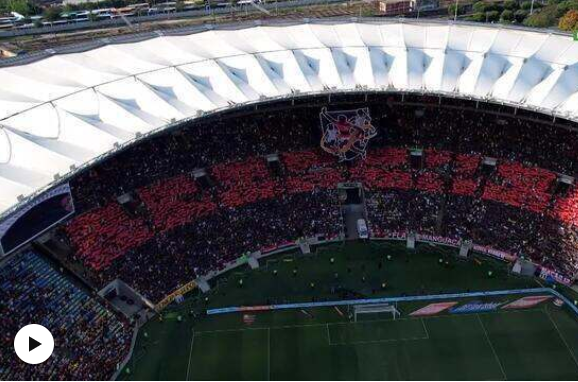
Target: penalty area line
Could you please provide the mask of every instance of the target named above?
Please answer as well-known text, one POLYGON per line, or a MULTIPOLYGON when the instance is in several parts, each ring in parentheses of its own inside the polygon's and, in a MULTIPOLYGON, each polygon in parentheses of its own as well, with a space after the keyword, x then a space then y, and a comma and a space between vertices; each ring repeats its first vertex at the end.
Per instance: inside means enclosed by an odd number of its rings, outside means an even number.
POLYGON ((487 341, 498 364, 502 374, 504 378, 504 380, 508 380, 501 362, 490 339, 486 329, 479 315, 480 314, 476 314, 477 319, 480 324, 485 336, 487 341))
POLYGON ((331 343, 330 346, 351 345, 375 344, 382 343, 386 343, 405 342, 412 341, 429 340, 429 337, 408 337, 406 338, 401 338, 395 339, 397 338, 385 339, 381 340, 363 341, 342 342, 338 343, 331 343))
POLYGON ((575 356, 569 345, 559 329, 558 325, 556 323, 551 316, 548 310, 548 306, 544 311, 544 313, 545 313, 556 330, 560 338, 566 347, 570 354, 573 360, 577 367, 578 367, 578 361, 575 356))
POLYGON ((195 333, 194 328, 192 331, 192 335, 190 345, 189 357, 188 360, 186 377, 186 381, 189 381, 190 369, 190 365, 192 357, 193 348, 194 342, 195 333))

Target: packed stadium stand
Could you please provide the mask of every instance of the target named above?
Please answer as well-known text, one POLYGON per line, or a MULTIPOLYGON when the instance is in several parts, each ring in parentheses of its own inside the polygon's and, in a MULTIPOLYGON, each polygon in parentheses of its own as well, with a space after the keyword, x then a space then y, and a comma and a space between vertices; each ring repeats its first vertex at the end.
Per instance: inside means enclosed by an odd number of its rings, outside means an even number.
POLYGON ((128 352, 132 336, 132 330, 129 324, 95 299, 92 294, 73 282, 36 253, 29 250, 0 264, 0 323, 2 328, 1 345, 3 350, 0 356, 0 379, 5 380, 25 380, 52 379, 83 380, 87 379, 100 380, 109 379, 128 352), (23 326, 31 323, 36 323, 44 326, 52 332, 56 341, 54 354, 49 360, 35 367, 31 367, 18 359, 12 350, 15 333, 23 326))
POLYGON ((169 134, 140 144, 85 173, 72 183, 78 215, 65 226, 63 236, 69 239, 79 261, 90 270, 89 277, 99 288, 119 276, 155 303, 187 281, 220 268, 247 252, 271 249, 304 236, 336 237, 341 233, 342 225, 337 186, 339 182, 361 182, 366 192, 368 219, 372 237, 387 237, 390 233, 413 232, 475 242, 533 260, 571 278, 576 271, 576 229, 572 206, 576 203, 575 187, 557 193, 557 170, 575 174, 575 154, 570 150, 545 152, 540 148, 563 146, 575 141, 567 130, 482 111, 459 111, 452 113, 436 106, 420 107, 399 103, 386 108, 376 104, 374 115, 381 127, 381 135, 371 146, 364 161, 341 163, 318 147, 317 109, 307 108, 228 117, 185 128, 177 134, 169 134), (135 216, 120 206, 114 197, 124 192, 136 192, 143 207, 135 216), (520 134, 540 134, 544 130, 556 130, 560 133, 538 141, 529 139, 518 151, 512 151, 520 134), (264 155, 279 152, 281 171, 277 174, 268 166, 264 155), (212 184, 204 187, 192 175, 192 170, 203 167, 212 184), (416 147, 423 149, 423 164, 416 168, 411 164, 410 151, 416 147), (484 170, 483 157, 497 158, 496 166, 484 170), (189 136, 204 136, 203 143, 191 148, 189 136), (291 132, 292 136, 280 141, 274 131, 291 132), (510 131, 512 135, 498 134, 497 129, 510 131), (205 135, 218 122, 218 130, 205 135), (474 125, 469 121, 484 121, 474 125))

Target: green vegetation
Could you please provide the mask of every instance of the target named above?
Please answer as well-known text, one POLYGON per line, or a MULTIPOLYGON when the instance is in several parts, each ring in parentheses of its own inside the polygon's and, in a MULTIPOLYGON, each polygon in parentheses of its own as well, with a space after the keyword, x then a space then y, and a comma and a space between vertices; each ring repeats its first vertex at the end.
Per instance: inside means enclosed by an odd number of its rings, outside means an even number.
POLYGON ((574 31, 578 30, 578 10, 570 10, 560 19, 559 24, 559 28, 566 31, 574 31))
POLYGON ((488 22, 494 22, 499 21, 500 17, 500 12, 498 11, 489 11, 487 12, 486 13, 486 18, 488 22))
POLYGON ((54 21, 59 20, 61 11, 62 11, 60 7, 51 7, 46 9, 43 15, 45 20, 48 21, 54 21))
POLYGON ((513 11, 508 9, 504 9, 500 16, 500 21, 504 23, 510 23, 514 21, 515 20, 514 13, 513 11))
POLYGON ((556 25, 558 21, 557 15, 557 11, 555 6, 547 6, 529 16, 524 20, 523 24, 530 27, 539 28, 544 28, 551 27, 556 25))
MULTIPOLYGON (((192 292, 183 304, 171 306, 158 318, 152 320, 141 329, 132 359, 121 374, 121 379, 163 379, 172 380, 245 379, 265 380, 332 379, 559 379, 576 380, 578 376, 578 320, 568 309, 555 307, 550 300, 536 308, 520 311, 501 310, 477 314, 443 315, 418 318, 407 315, 428 302, 403 303, 397 306, 403 316, 396 320, 383 313, 365 317, 356 324, 349 319, 346 306, 338 311, 332 307, 308 309, 306 313, 296 310, 194 317, 206 309, 234 305, 248 305, 361 297, 390 296, 536 287, 538 283, 534 279, 511 276, 503 263, 480 255, 466 261, 455 257, 455 250, 421 243, 415 252, 406 250, 403 243, 357 244, 325 246, 307 257, 296 253, 283 254, 262 261, 259 270, 235 269, 217 279, 208 295, 192 292)), ((520 296, 504 296, 483 301, 512 301, 520 296)))
POLYGON ((16 12, 24 16, 39 13, 40 9, 36 5, 35 3, 29 0, 0 0, 0 13, 16 12))
MULTIPOLYGON (((456 4, 451 4, 448 8, 448 14, 450 17, 451 18, 455 16, 456 12, 456 4)), ((464 6, 458 5, 457 6, 457 15, 459 16, 464 14, 466 9, 464 6)))
POLYGON ((471 7, 471 14, 466 20, 478 22, 500 22, 506 24, 514 23, 536 28, 558 27, 563 30, 567 31, 571 31, 578 28, 578 0, 550 0, 546 2, 534 1, 533 7, 530 0, 523 1, 513 0, 507 0, 502 3, 491 2, 482 0, 474 3, 471 7))

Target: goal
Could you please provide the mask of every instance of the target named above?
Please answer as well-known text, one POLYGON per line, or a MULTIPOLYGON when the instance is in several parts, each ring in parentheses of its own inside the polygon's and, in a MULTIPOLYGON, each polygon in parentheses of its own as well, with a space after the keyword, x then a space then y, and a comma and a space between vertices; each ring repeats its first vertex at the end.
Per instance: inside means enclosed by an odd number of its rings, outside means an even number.
POLYGON ((352 306, 354 322, 358 322, 358 316, 361 315, 371 316, 379 318, 383 318, 384 314, 386 316, 392 315, 394 320, 400 315, 400 313, 396 306, 389 304, 366 304, 362 305, 354 305, 352 306))

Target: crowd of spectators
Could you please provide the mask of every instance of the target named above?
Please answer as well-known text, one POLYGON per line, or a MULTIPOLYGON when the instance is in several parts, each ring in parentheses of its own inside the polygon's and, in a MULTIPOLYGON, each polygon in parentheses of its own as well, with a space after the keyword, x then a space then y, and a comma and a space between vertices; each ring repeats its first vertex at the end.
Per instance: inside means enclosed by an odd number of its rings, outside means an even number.
POLYGON ((129 324, 106 308, 98 301, 54 268, 44 259, 32 251, 26 251, 18 256, 10 258, 0 265, 0 326, 2 330, 0 337, 0 380, 109 380, 129 351, 132 334, 129 324), (53 355, 42 364, 31 366, 19 360, 13 349, 14 337, 20 328, 31 323, 43 325, 53 333, 55 344, 53 355))
POLYGON ((477 154, 522 163, 530 163, 540 168, 570 175, 578 174, 578 143, 575 130, 555 126, 549 121, 541 121, 537 122, 525 115, 505 115, 490 113, 468 108, 447 107, 446 108, 431 104, 425 107, 413 106, 395 107, 390 114, 394 120, 392 124, 395 128, 389 141, 395 141, 396 146, 434 147, 462 154, 477 154))
POLYGON ((471 240, 532 258, 567 274, 576 272, 577 256, 576 211, 578 196, 574 188, 560 194, 555 191, 557 172, 573 176, 578 173, 576 132, 541 121, 532 121, 529 115, 505 115, 502 110, 479 110, 464 101, 401 100, 394 97, 385 102, 369 100, 367 104, 380 134, 369 143, 368 158, 345 164, 319 149, 318 107, 306 106, 231 113, 208 119, 157 136, 131 147, 76 177, 72 185, 78 216, 66 226, 66 234, 80 262, 91 268, 98 286, 119 276, 154 301, 190 279, 220 267, 246 252, 269 248, 309 235, 336 236, 341 230, 340 207, 336 187, 339 182, 360 181, 365 188, 370 228, 376 235, 392 230, 406 230, 471 240), (137 195, 147 213, 132 216, 117 203, 116 197, 127 192, 137 195), (199 167, 206 171, 211 185, 201 185, 192 174, 199 167), (264 156, 278 154, 279 168, 274 171, 264 156), (498 164, 492 169, 482 169, 484 157, 496 158, 498 164), (123 237, 121 231, 135 232, 130 238, 123 237))
POLYGON ((115 261, 108 267, 98 272, 98 280, 94 280, 101 286, 119 276, 152 301, 157 302, 170 292, 194 278, 222 268, 226 264, 249 252, 270 250, 300 238, 319 235, 328 238, 334 237, 340 234, 341 226, 341 217, 336 204, 337 197, 334 191, 317 189, 312 191, 293 194, 283 194, 274 198, 231 208, 222 208, 207 216, 176 227, 172 230, 157 234, 143 245, 134 247, 125 253, 120 261, 115 261))
MULTIPOLYGON (((470 240, 477 244, 488 246, 519 256, 524 256, 539 264, 571 277, 578 271, 578 228, 574 221, 575 205, 578 201, 575 187, 561 195, 556 192, 558 184, 556 174, 550 171, 509 161, 499 161, 495 169, 483 170, 481 157, 473 155, 452 155, 445 153, 444 158, 454 158, 447 161, 427 160, 427 149, 425 166, 417 170, 410 170, 408 162, 399 166, 397 171, 404 171, 406 180, 412 174, 415 182, 396 187, 390 184, 384 188, 377 186, 371 179, 364 183, 371 185, 367 203, 370 226, 375 236, 385 236, 393 232, 413 232, 426 235, 437 235, 456 240, 470 240)), ((368 169, 364 176, 375 176, 376 172, 368 169)))
POLYGON ((373 237, 381 237, 388 236, 388 233, 401 232, 414 232, 432 235, 437 233, 436 228, 441 206, 440 195, 414 190, 381 190, 367 193, 367 208, 369 224, 373 237))
POLYGON ((252 156, 262 156, 277 152, 297 151, 308 148, 317 143, 317 139, 312 132, 310 124, 303 125, 310 114, 305 110, 296 109, 290 112, 266 113, 251 113, 241 116, 227 115, 183 127, 179 131, 165 133, 151 138, 122 152, 80 175, 72 182, 77 210, 83 211, 107 203, 118 195, 153 184, 161 180, 188 174, 195 169, 245 160, 252 156))
MULTIPOLYGON (((578 133, 543 120, 533 121, 530 114, 506 115, 501 108, 478 110, 471 102, 392 98, 365 102, 380 133, 370 142, 367 158, 344 164, 319 148, 319 107, 310 106, 230 112, 166 132, 133 146, 78 175, 71 182, 77 215, 60 231, 60 236, 69 242, 75 256, 62 260, 78 262, 89 271, 86 275, 98 288, 119 277, 154 302, 192 279, 219 269, 248 252, 270 250, 304 237, 334 238, 343 233, 338 182, 360 182, 365 190, 366 211, 371 235, 378 237, 393 232, 412 232, 474 242, 521 256, 571 277, 578 273, 578 187, 558 188, 558 172, 572 177, 578 174, 578 133), (140 204, 137 212, 121 204, 116 199, 127 192, 140 204), (203 168, 209 181, 201 184, 192 172, 203 168), (278 163, 272 166, 265 156, 277 153, 278 163), (498 164, 484 166, 487 156, 498 164)), ((54 356, 38 367, 30 368, 15 360, 12 351, 0 353, 0 379, 109 379, 129 350, 131 330, 128 324, 30 250, 4 261, 0 267, 0 316, 2 349, 10 349, 15 331, 28 322, 39 322, 51 330, 58 342, 54 356)), ((357 107, 340 104, 339 109, 357 107)))
POLYGON ((76 257, 95 270, 106 268, 117 258, 121 256, 129 250, 143 243, 152 238, 153 234, 141 218, 131 218, 118 203, 110 203, 105 206, 94 209, 75 218, 74 223, 66 227, 67 233, 71 239, 75 243, 76 257))
MULTIPOLYGON (((201 193, 199 188, 191 177, 181 175, 176 177, 159 181, 152 185, 138 190, 139 197, 147 207, 150 214, 150 219, 152 223, 150 228, 141 225, 142 236, 147 236, 150 238, 150 232, 162 233, 189 222, 194 219, 198 219, 211 213, 216 209, 216 205, 206 193, 201 193)), ((130 247, 137 247, 140 243, 135 243, 130 247)))
POLYGON ((91 269, 95 284, 101 287, 119 276, 152 301, 157 302, 170 292, 194 278, 218 269, 248 252, 271 249, 304 237, 334 238, 341 233, 342 227, 336 183, 344 178, 333 162, 318 152, 289 152, 282 156, 284 168, 278 175, 268 165, 264 158, 251 157, 243 161, 222 163, 206 168, 212 186, 207 189, 198 185, 193 176, 179 175, 135 190, 149 214, 147 219, 138 214, 131 214, 116 201, 81 214, 66 225, 65 230, 78 260, 91 269))

